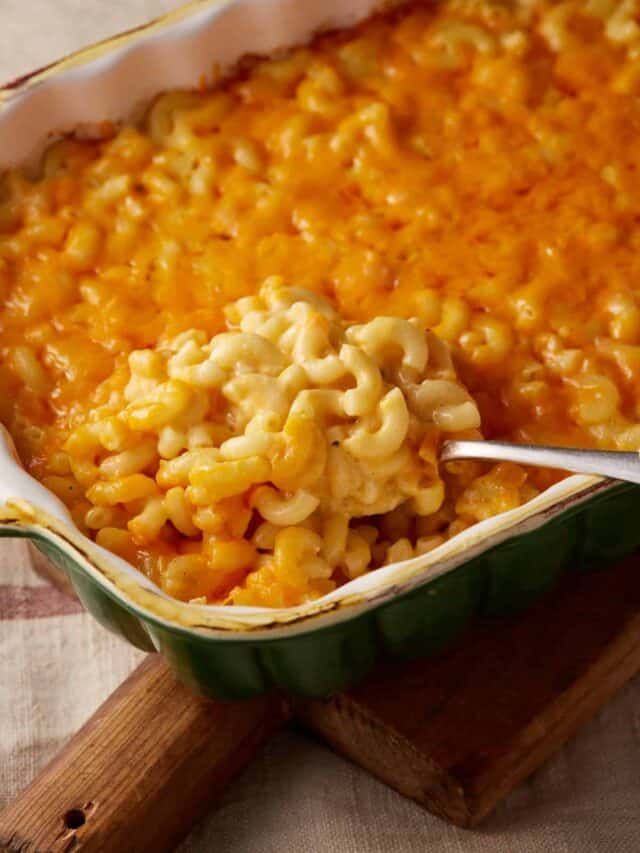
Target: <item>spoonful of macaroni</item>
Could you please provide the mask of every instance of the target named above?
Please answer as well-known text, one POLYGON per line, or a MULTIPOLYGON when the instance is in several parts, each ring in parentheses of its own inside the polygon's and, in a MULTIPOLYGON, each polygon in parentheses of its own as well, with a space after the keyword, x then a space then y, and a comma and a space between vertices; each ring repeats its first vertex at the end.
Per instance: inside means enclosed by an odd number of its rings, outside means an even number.
MULTIPOLYGON (((227 330, 210 338, 201 330, 190 330, 129 356, 127 381, 71 435, 66 445, 93 508, 86 516, 99 544, 130 557, 127 549, 173 546, 173 553, 158 559, 160 585, 177 598, 251 603, 262 602, 263 590, 277 588, 284 604, 315 597, 375 566, 414 555, 398 547, 398 512, 412 519, 428 519, 442 510, 446 489, 437 464, 441 438, 479 438, 480 415, 475 403, 457 378, 447 346, 416 320, 382 316, 364 324, 347 324, 324 298, 271 277, 255 295, 238 300, 227 308, 227 330)), ((434 546, 441 540, 427 535, 415 554, 434 546)))

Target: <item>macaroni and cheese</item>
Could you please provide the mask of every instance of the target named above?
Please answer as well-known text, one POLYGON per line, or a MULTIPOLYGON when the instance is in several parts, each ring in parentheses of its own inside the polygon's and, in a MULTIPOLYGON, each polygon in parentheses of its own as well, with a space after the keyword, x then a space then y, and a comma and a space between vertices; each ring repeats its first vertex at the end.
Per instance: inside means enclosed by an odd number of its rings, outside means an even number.
POLYGON ((47 149, 37 180, 13 170, 0 182, 0 412, 28 469, 65 502, 81 530, 143 570, 169 593, 184 600, 284 606, 315 598, 364 571, 430 550, 477 521, 521 504, 560 476, 507 464, 458 463, 443 472, 437 465, 438 442, 449 433, 534 442, 638 450, 640 443, 640 174, 634 136, 640 120, 640 10, 635 0, 481 1, 413 2, 345 33, 328 34, 282 57, 254 62, 212 91, 172 92, 156 98, 142 127, 124 126, 101 140, 64 139, 47 149))

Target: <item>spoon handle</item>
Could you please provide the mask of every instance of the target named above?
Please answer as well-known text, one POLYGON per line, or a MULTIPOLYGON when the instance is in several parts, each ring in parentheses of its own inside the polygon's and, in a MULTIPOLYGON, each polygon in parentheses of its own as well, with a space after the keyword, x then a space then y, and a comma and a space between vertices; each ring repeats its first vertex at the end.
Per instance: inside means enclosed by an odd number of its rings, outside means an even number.
POLYGON ((640 452, 603 451, 521 444, 498 441, 466 440, 452 440, 444 443, 440 455, 440 460, 444 462, 463 459, 478 459, 515 462, 528 465, 559 469, 586 474, 594 474, 634 483, 640 484, 640 452))

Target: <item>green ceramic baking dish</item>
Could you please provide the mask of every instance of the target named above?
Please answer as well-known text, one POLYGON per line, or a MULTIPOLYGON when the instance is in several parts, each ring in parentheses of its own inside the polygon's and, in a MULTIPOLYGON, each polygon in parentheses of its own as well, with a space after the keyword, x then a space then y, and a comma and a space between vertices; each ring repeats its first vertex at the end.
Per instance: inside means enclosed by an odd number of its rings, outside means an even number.
MULTIPOLYGON (((524 506, 475 525, 428 554, 362 576, 312 604, 283 610, 186 604, 171 599, 128 564, 80 534, 60 501, 21 469, 6 431, 0 428, 0 536, 29 537, 42 552, 65 571, 86 607, 102 624, 143 650, 159 650, 184 681, 203 694, 232 699, 254 696, 276 687, 304 696, 325 696, 360 679, 381 655, 424 656, 445 646, 478 615, 510 612, 523 607, 552 586, 563 572, 600 568, 640 547, 640 488, 593 477, 569 477, 524 506)), ((379 8, 376 0, 311 0, 302 7, 298 0, 232 0, 198 3, 159 22, 86 51, 0 91, 0 169, 35 159, 52 135, 136 115, 141 106, 160 90, 193 85, 210 73, 214 62, 224 70, 246 54, 264 54, 306 40, 321 28, 351 25, 379 8)))

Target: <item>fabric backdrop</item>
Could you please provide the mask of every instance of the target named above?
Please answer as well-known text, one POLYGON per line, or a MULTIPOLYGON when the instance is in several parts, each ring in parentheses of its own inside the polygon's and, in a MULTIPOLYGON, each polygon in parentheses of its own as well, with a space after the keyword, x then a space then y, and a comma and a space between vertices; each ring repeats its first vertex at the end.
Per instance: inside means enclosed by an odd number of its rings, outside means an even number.
MULTIPOLYGON (((405 853, 418 850, 445 853, 637 853, 640 849, 640 679, 626 688, 551 761, 509 797, 481 831, 460 831, 433 817, 311 739, 291 731, 275 737, 207 818, 182 845, 180 853, 279 853, 306 849, 315 853, 405 853)), ((25 544, 1 540, 0 545, 0 807, 17 794, 140 661, 141 654, 103 630, 76 604, 48 587, 33 571, 25 544)), ((178 0, 0 0, 0 80, 7 80, 91 42, 136 25, 179 5, 178 0)))

